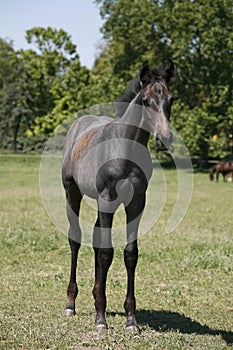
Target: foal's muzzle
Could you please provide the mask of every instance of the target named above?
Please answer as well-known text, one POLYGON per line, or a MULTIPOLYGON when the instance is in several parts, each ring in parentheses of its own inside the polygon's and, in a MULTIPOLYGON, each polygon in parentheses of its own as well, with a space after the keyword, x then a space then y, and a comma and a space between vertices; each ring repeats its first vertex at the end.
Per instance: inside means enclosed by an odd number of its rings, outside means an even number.
POLYGON ((156 152, 157 151, 164 151, 168 150, 168 149, 173 141, 173 135, 170 131, 167 138, 162 137, 160 134, 156 134, 155 139, 156 152))

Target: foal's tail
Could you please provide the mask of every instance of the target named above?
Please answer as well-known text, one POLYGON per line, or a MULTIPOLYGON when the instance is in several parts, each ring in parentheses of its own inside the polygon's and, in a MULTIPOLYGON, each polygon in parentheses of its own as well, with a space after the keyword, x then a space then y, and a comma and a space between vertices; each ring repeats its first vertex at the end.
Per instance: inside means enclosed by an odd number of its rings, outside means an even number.
POLYGON ((216 167, 218 166, 214 165, 209 175, 210 181, 213 181, 214 179, 214 174, 216 171, 216 167))

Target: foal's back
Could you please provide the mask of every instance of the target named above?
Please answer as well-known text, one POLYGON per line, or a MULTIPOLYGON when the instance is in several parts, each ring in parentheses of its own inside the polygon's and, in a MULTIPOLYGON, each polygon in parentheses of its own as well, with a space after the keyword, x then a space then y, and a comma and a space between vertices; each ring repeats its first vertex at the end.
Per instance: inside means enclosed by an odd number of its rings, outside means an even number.
POLYGON ((99 117, 92 115, 86 115, 76 120, 71 126, 67 133, 64 145, 63 152, 63 156, 62 173, 63 181, 68 178, 72 178, 74 175, 74 168, 76 164, 80 161, 87 150, 93 143, 97 143, 98 139, 97 135, 100 134, 104 126, 108 123, 112 121, 112 118, 103 116, 99 117))

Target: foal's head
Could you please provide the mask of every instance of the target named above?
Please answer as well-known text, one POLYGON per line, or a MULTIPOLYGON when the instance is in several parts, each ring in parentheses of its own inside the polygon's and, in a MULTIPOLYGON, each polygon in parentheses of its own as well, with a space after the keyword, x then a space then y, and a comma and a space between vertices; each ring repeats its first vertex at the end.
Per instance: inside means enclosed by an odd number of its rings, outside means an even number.
POLYGON ((174 74, 174 66, 172 61, 168 62, 165 68, 151 70, 147 61, 142 65, 139 75, 141 86, 140 98, 143 106, 146 107, 144 115, 145 122, 151 133, 153 133, 157 151, 158 150, 166 150, 172 142, 173 138, 170 128, 169 119, 170 121, 171 108, 173 101, 173 96, 168 86, 170 81, 174 74))

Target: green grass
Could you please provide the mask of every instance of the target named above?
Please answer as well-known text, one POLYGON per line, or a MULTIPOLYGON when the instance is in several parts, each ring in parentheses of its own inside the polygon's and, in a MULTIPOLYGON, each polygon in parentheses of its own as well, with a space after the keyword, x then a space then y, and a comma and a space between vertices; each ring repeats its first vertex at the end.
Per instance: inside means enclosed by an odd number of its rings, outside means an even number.
POLYGON ((77 315, 73 318, 63 317, 63 311, 66 301, 66 291, 69 275, 70 255, 67 240, 49 220, 41 202, 38 177, 40 157, 5 155, 0 157, 0 233, 1 237, 0 282, 0 349, 162 349, 227 349, 233 344, 233 306, 232 302, 233 280, 233 249, 232 230, 233 226, 232 211, 233 184, 220 181, 218 184, 210 182, 207 174, 199 173, 194 174, 194 189, 191 203, 187 214, 178 228, 171 235, 164 232, 176 198, 176 174, 174 170, 165 170, 167 189, 167 202, 162 214, 155 226, 139 240, 140 253, 136 277, 137 315, 141 330, 141 335, 124 334, 125 318, 123 307, 126 288, 125 272, 122 247, 115 249, 114 261, 109 272, 107 291, 108 300, 107 317, 110 331, 104 336, 99 336, 94 329, 94 305, 91 291, 94 283, 94 259, 92 249, 85 247, 81 247, 78 265, 78 279, 80 292, 77 301, 77 315))

